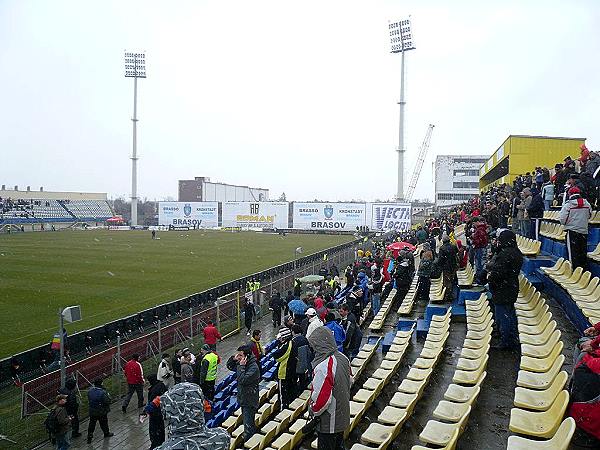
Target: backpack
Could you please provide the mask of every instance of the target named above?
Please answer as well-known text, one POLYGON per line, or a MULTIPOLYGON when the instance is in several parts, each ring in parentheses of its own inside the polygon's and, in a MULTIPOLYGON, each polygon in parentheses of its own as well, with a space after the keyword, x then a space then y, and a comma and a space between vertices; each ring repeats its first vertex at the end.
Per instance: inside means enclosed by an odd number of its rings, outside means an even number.
POLYGON ((57 433, 58 429, 58 421, 57 417, 56 408, 53 408, 49 413, 44 422, 45 428, 49 435, 53 436, 57 433))

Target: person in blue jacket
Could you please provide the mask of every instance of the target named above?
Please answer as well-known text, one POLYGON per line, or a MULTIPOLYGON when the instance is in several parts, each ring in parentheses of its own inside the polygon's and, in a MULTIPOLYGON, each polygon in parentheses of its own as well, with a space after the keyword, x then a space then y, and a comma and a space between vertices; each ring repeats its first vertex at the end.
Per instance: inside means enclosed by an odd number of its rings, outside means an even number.
POLYGON ((346 338, 346 334, 342 326, 338 322, 337 318, 342 319, 338 312, 331 311, 326 314, 326 322, 324 326, 329 329, 330 329, 333 334, 336 345, 339 351, 343 353, 344 343, 346 338))

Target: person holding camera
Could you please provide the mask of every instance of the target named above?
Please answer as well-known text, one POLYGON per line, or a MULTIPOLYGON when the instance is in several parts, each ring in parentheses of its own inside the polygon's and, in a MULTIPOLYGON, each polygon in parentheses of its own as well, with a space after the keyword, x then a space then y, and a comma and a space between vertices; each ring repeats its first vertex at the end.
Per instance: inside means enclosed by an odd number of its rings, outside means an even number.
POLYGON ((230 357, 227 363, 228 370, 236 372, 238 390, 237 395, 238 402, 242 410, 244 429, 244 441, 246 441, 256 433, 255 418, 259 403, 259 385, 261 378, 259 367, 253 354, 251 348, 247 345, 238 347, 236 354, 230 357))

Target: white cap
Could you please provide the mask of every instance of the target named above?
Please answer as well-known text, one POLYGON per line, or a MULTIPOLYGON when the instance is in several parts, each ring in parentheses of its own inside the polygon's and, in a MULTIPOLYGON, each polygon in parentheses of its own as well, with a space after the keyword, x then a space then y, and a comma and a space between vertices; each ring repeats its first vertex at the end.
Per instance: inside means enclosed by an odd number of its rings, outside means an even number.
POLYGON ((317 314, 315 309, 313 308, 308 308, 305 314, 305 315, 310 316, 316 316, 317 314))

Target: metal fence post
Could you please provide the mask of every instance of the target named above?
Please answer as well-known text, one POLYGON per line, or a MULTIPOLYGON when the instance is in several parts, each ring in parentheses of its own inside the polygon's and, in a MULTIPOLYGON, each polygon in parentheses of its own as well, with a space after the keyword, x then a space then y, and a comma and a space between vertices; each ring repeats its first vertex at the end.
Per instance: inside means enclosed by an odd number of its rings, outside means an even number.
POLYGON ((117 353, 116 351, 117 362, 116 366, 118 378, 118 383, 119 387, 118 389, 119 395, 119 399, 122 395, 122 388, 121 377, 119 376, 121 372, 121 337, 119 333, 117 336, 117 353))
MULTIPOLYGON (((216 321, 217 329, 221 330, 220 329, 220 311, 219 298, 217 298, 216 303, 216 321)), ((238 303, 239 305, 239 302, 238 303)))
POLYGON ((162 344, 161 325, 161 321, 159 318, 158 323, 158 352, 161 358, 162 354, 162 344))
POLYGON ((194 335, 193 328, 193 309, 190 305, 189 327, 190 325, 190 341, 193 341, 193 333, 194 335))

